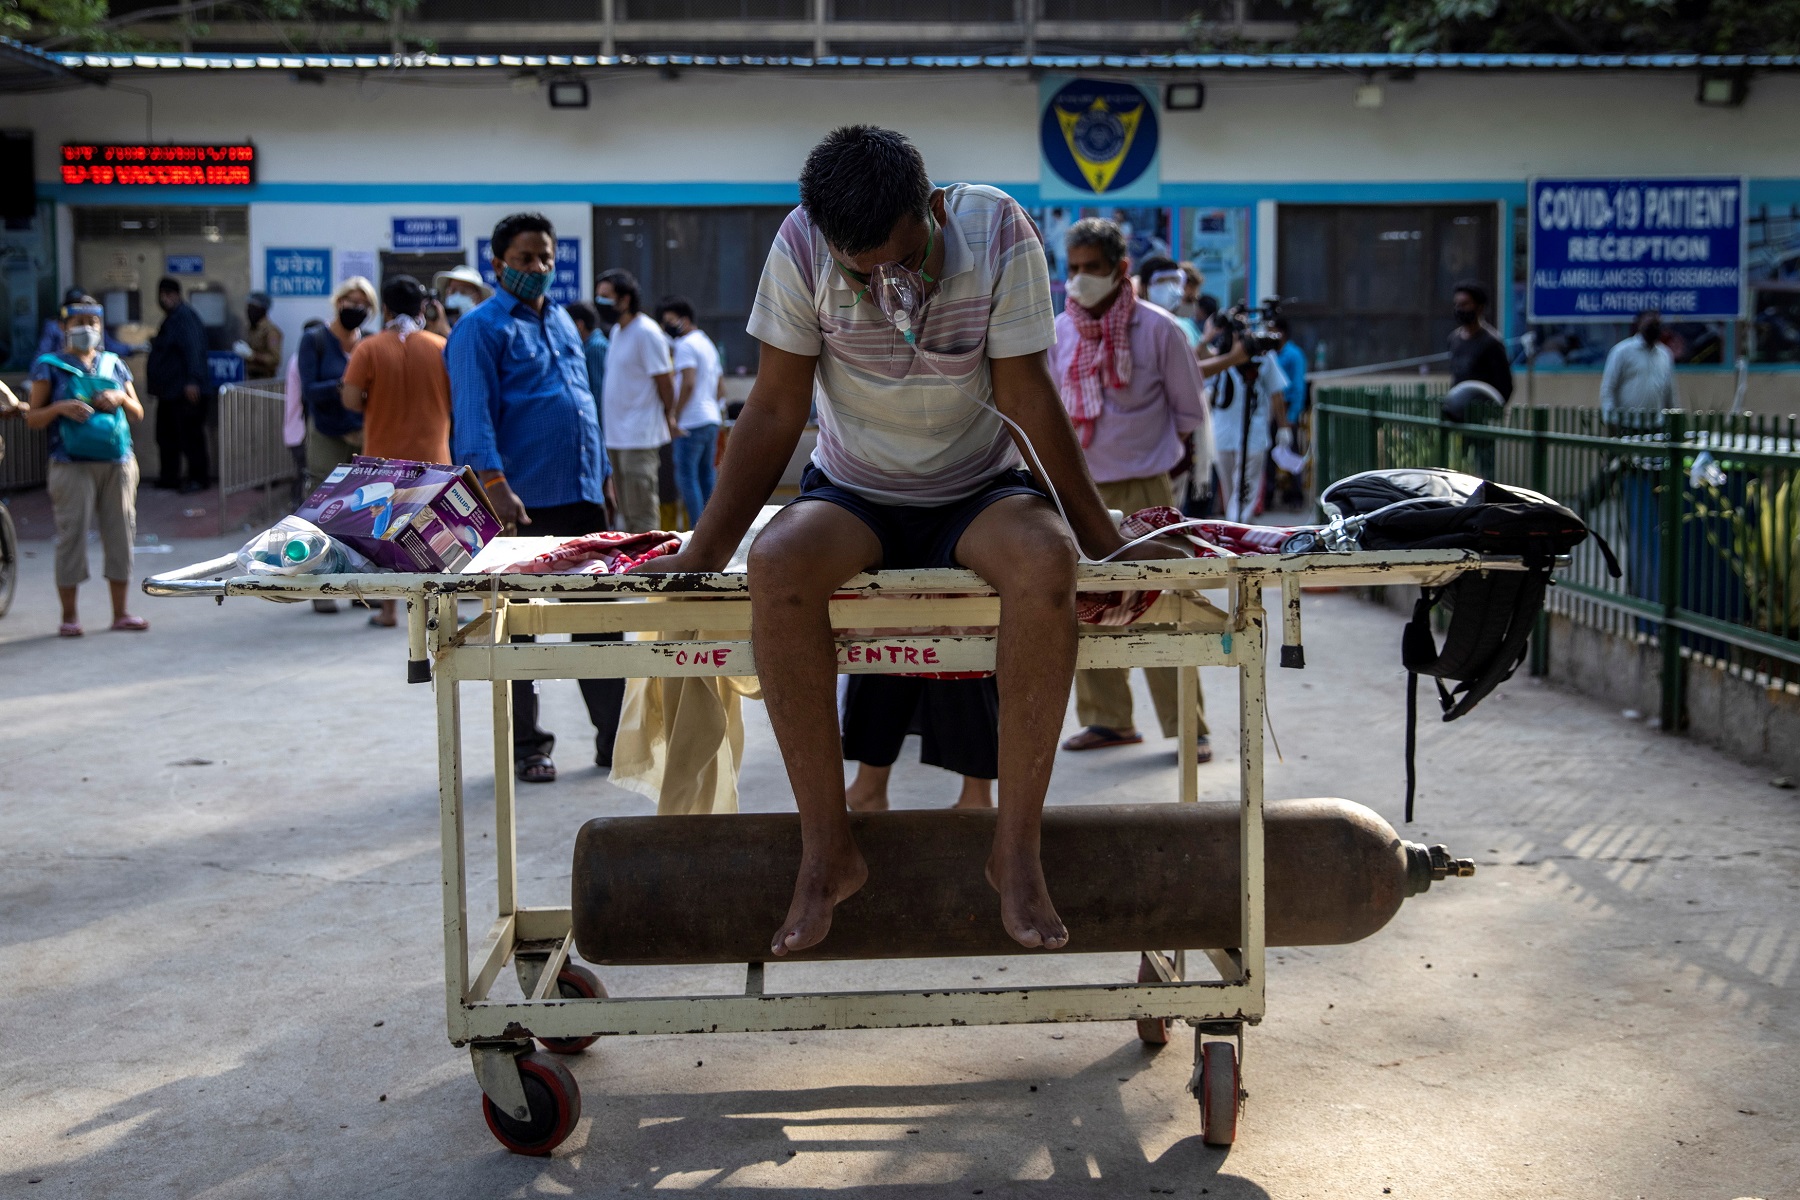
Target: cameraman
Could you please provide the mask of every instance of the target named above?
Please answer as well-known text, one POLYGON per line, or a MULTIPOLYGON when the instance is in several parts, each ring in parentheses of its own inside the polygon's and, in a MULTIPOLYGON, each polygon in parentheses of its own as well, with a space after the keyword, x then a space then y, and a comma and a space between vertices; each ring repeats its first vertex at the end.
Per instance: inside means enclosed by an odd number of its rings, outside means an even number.
POLYGON ((1215 350, 1213 359, 1201 361, 1201 371, 1216 363, 1210 398, 1214 444, 1223 496, 1223 516, 1227 521, 1250 522, 1260 505, 1264 472, 1276 428, 1287 424, 1285 395, 1290 384, 1270 353, 1250 354, 1251 335, 1242 304, 1227 312, 1214 312, 1207 327, 1208 342, 1215 350))

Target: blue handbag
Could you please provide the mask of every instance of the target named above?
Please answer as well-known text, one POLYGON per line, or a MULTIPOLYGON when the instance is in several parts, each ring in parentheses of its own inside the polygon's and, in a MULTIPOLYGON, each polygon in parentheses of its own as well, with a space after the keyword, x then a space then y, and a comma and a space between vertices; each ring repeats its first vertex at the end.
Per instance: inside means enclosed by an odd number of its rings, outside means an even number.
MULTIPOLYGON (((125 412, 121 408, 110 412, 94 411, 85 422, 59 417, 57 430, 63 450, 72 460, 83 461, 117 462, 127 457, 131 450, 131 433, 125 412)), ((116 356, 103 351, 95 362, 96 372, 91 374, 55 355, 44 355, 38 361, 65 374, 64 398, 76 400, 91 406, 92 399, 107 390, 116 390, 119 385, 107 370, 117 361, 116 356)))

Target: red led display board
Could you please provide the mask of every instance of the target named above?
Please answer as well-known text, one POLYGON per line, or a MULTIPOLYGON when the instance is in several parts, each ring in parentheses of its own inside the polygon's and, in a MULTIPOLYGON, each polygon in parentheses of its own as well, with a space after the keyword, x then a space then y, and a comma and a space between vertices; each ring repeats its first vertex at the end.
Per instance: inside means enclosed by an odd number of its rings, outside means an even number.
POLYGON ((249 186, 255 183, 256 148, 248 144, 107 144, 65 143, 61 151, 61 182, 74 185, 176 187, 185 186, 249 186))

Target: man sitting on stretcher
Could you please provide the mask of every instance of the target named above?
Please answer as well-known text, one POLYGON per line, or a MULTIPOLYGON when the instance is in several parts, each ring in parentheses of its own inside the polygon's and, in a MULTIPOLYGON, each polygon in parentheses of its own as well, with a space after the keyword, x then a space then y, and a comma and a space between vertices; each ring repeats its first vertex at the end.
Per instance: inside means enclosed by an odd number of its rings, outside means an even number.
MULTIPOLYGON (((685 550, 639 568, 659 572, 720 571, 779 480, 815 403, 820 436, 799 497, 772 520, 751 547, 748 564, 756 668, 802 818, 803 855, 789 911, 770 948, 776 957, 815 945, 829 933, 834 906, 860 889, 868 873, 847 821, 836 704, 836 652, 827 602, 845 581, 864 570, 964 567, 978 574, 998 592, 999 787, 997 832, 986 870, 1009 934, 1025 947, 1060 948, 1070 939, 1047 891, 1039 859, 1040 819, 1076 660, 1076 540, 1095 559, 1123 546, 1087 470, 1045 358, 1055 338, 1046 257, 1037 232, 1019 204, 995 188, 962 184, 934 189, 918 150, 901 134, 852 125, 832 131, 809 155, 799 181, 801 202, 781 227, 764 269, 748 331, 762 343, 757 379, 728 442, 715 493, 685 550), (1035 450, 1040 475, 1021 469, 1021 445, 994 409, 1016 423, 1035 450), (1047 486, 1060 496, 1068 524, 1046 496, 1047 486)), ((1146 544, 1133 557, 1168 557, 1180 552, 1146 544)))

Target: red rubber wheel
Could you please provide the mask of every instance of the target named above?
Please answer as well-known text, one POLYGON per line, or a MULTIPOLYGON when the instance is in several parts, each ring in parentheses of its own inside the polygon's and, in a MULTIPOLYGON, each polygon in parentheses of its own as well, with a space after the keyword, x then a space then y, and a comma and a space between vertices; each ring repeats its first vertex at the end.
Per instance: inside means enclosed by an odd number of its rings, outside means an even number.
MULTIPOLYGON (((573 963, 565 963, 557 978, 557 994, 566 999, 584 999, 604 998, 608 995, 597 975, 587 967, 573 963)), ((553 1053, 567 1055, 580 1053, 598 1040, 598 1035, 571 1038, 539 1038, 543 1047, 553 1053)))
POLYGON ((1199 1092, 1203 1140, 1206 1145, 1229 1146, 1235 1141, 1241 1088, 1235 1045, 1221 1040, 1203 1043, 1199 1092))
MULTIPOLYGON (((1147 1046, 1159 1047, 1168 1043, 1171 1021, 1166 1018, 1147 1018, 1136 1021, 1139 1039, 1147 1046)), ((1140 962, 1137 975, 1137 982, 1155 982, 1160 980, 1147 955, 1140 955, 1140 962)))
POLYGON ((571 1134, 582 1112, 578 1086, 565 1065, 557 1059, 532 1051, 520 1056, 517 1061, 531 1117, 523 1121, 501 1112, 484 1093, 482 1104, 487 1124, 496 1139, 511 1152, 527 1156, 547 1156, 571 1134))

